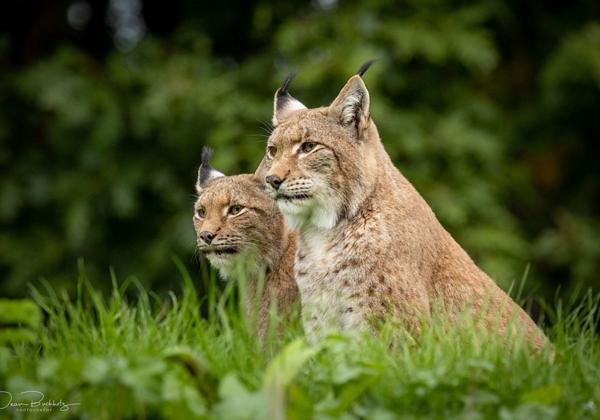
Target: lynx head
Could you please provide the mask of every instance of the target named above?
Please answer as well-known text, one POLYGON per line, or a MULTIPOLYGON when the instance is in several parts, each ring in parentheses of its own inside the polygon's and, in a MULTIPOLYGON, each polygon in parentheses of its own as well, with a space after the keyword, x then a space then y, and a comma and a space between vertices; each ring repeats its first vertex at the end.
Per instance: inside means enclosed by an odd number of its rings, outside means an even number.
POLYGON ((274 129, 267 143, 266 154, 256 172, 257 177, 265 181, 269 194, 273 197, 293 228, 305 229, 310 227, 322 230, 330 229, 342 219, 353 216, 372 189, 377 172, 375 155, 380 144, 379 136, 369 114, 369 93, 361 77, 370 65, 372 61, 364 64, 357 74, 350 78, 330 106, 309 109, 289 94, 288 89, 292 76, 288 77, 282 86, 275 92, 273 122, 274 129))
POLYGON ((275 203, 265 194, 263 184, 251 174, 226 176, 210 167, 209 161, 211 153, 210 149, 204 148, 196 186, 198 197, 195 203, 193 221, 197 236, 197 244, 199 251, 203 253, 224 278, 230 277, 237 263, 249 260, 253 262, 256 269, 272 266, 277 263, 282 253, 283 239, 285 235, 285 222, 275 203))

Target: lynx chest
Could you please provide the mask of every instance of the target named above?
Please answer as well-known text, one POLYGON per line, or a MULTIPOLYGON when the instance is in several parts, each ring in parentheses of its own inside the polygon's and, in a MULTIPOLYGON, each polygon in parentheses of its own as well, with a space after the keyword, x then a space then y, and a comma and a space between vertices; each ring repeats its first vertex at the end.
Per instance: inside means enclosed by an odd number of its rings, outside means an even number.
POLYGON ((366 316, 360 304, 359 285, 363 283, 369 266, 367 259, 360 256, 360 249, 356 249, 356 237, 349 237, 337 232, 304 234, 300 239, 295 260, 295 278, 301 295, 303 322, 305 331, 308 336, 317 336, 331 329, 349 331, 358 330, 366 325, 366 316))

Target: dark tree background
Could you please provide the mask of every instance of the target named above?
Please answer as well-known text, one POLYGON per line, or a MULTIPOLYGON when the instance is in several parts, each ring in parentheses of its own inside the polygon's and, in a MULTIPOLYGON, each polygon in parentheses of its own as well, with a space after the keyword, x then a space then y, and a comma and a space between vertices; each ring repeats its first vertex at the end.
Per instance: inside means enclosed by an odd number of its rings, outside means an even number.
POLYGON ((97 283, 109 282, 109 266, 122 278, 133 275, 157 291, 180 282, 171 258, 177 255, 195 270, 194 233, 191 221, 195 174, 203 144, 215 148, 215 166, 228 173, 252 171, 260 161, 269 129, 272 94, 289 70, 300 71, 291 91, 309 106, 326 105, 361 63, 375 56, 381 60, 364 76, 372 97, 372 112, 386 147, 399 168, 415 184, 453 235, 504 288, 520 277, 530 263, 529 290, 546 297, 553 296, 559 286, 564 293, 578 285, 600 287, 600 188, 598 143, 600 139, 600 2, 592 0, 575 2, 413 0, 409 1, 286 1, 155 2, 136 0, 84 1, 48 0, 11 2, 2 5, 0 41, 0 292, 10 296, 27 294, 26 284, 44 278, 56 287, 72 288, 76 281, 78 259, 84 259, 88 275, 97 283))

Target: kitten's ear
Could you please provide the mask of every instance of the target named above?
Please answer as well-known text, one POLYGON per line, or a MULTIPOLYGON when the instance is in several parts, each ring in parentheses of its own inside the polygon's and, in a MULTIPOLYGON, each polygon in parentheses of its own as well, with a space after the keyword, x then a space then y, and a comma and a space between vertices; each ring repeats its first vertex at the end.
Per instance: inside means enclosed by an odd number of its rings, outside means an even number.
POLYGON ((210 164, 210 159, 212 155, 212 150, 208 147, 203 147, 202 152, 201 159, 201 163, 200 167, 198 171, 198 176, 196 186, 197 193, 200 194, 205 187, 208 182, 213 179, 224 176, 224 174, 212 168, 210 164))
POLYGON ((264 177, 260 177, 256 172, 251 178, 252 181, 256 186, 258 190, 264 193, 267 193, 266 183, 265 185, 264 177))
POLYGON ((263 158, 259 165, 255 171, 254 175, 254 179, 255 179, 264 184, 265 180, 265 177, 268 170, 267 164, 266 157, 263 157, 263 158))
POLYGON ((275 92, 274 99, 274 110, 272 120, 273 126, 276 126, 286 119, 295 112, 307 108, 302 103, 289 94, 289 87, 295 75, 294 73, 290 73, 285 80, 280 88, 275 92))
POLYGON ((369 93, 362 79, 363 75, 375 60, 369 60, 360 67, 356 75, 352 76, 341 90, 336 98, 329 107, 328 114, 338 120, 340 124, 345 125, 353 124, 359 131, 367 126, 370 118, 369 108, 370 104, 369 93))

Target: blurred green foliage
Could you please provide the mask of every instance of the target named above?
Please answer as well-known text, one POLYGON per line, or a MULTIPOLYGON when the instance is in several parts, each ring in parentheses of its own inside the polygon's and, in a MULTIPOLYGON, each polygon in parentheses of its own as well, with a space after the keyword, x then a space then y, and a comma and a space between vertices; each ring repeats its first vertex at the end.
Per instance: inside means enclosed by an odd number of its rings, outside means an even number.
POLYGON ((42 322, 42 313, 40 308, 34 301, 27 299, 0 299, 0 345, 8 343, 21 342, 37 342, 37 337, 36 330, 38 330, 42 322))
POLYGON ((253 171, 262 157, 265 140, 269 133, 273 92, 290 70, 300 70, 291 92, 308 106, 328 105, 351 74, 368 58, 380 59, 364 77, 371 94, 372 112, 385 146, 399 168, 424 196, 448 230, 504 288, 520 277, 528 263, 532 263, 531 285, 542 286, 538 291, 552 295, 557 285, 599 285, 595 273, 600 272, 599 180, 596 143, 600 135, 600 23, 582 9, 563 18, 541 12, 525 46, 518 32, 529 24, 511 2, 492 1, 460 2, 437 0, 396 2, 375 0, 364 2, 316 2, 298 9, 252 1, 247 26, 239 29, 239 36, 261 41, 252 50, 233 59, 215 48, 219 41, 184 17, 169 35, 148 33, 136 47, 126 52, 113 49, 100 58, 66 42, 47 55, 24 64, 10 64, 11 37, 4 36, 0 45, 5 74, 0 80, 0 168, 0 291, 10 295, 24 295, 26 283, 45 277, 57 286, 73 287, 77 258, 85 258, 89 276, 103 278, 110 265, 121 275, 136 275, 151 288, 178 282, 170 256, 178 255, 192 262, 195 240, 191 218, 195 176, 202 145, 215 148, 214 166, 228 174, 253 171))

